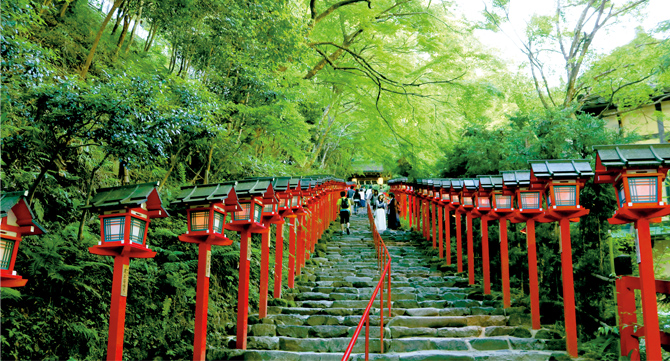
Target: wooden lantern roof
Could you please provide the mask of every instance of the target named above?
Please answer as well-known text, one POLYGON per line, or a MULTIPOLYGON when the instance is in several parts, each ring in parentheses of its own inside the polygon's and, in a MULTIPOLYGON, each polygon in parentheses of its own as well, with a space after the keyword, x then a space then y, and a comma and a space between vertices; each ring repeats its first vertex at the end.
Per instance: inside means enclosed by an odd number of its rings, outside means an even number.
POLYGON ((539 180, 558 179, 587 179, 595 175, 588 160, 532 160, 528 162, 531 168, 532 177, 539 180))
POLYGON ((477 191, 479 188, 479 179, 463 179, 463 186, 466 190, 471 191, 477 191))
POLYGON ((461 179, 451 179, 450 185, 450 189, 454 191, 459 192, 462 190, 463 186, 463 180, 461 179))
POLYGON ((101 211, 125 208, 134 208, 139 207, 145 202, 151 218, 161 218, 169 216, 168 212, 163 208, 162 201, 156 187, 159 185, 159 182, 146 183, 104 188, 98 190, 96 194, 92 199, 89 206, 82 207, 82 209, 93 209, 99 212, 101 211))
POLYGON ((17 191, 13 192, 3 192, 0 196, 0 210, 1 218, 8 217, 10 210, 16 218, 16 224, 21 227, 35 227, 29 232, 22 232, 22 235, 36 235, 48 233, 36 220, 35 216, 25 199, 28 193, 27 191, 17 191))
POLYGON ((217 203, 225 204, 224 205, 226 211, 236 211, 241 210, 238 200, 235 187, 238 183, 235 181, 222 182, 222 183, 198 185, 194 186, 187 186, 181 187, 180 193, 172 203, 174 205, 187 205, 194 204, 217 203))
POLYGON ((516 170, 514 171, 506 171, 500 172, 503 180, 503 186, 507 188, 511 188, 530 187, 530 170, 516 170))
POLYGON ((448 190, 450 189, 451 185, 451 179, 442 179, 441 178, 440 183, 441 188, 448 190))
POLYGON ((247 198, 262 197, 266 193, 268 186, 271 186, 273 180, 259 179, 246 179, 239 181, 235 188, 236 192, 238 198, 247 198))
POLYGON ((290 177, 289 184, 290 188, 294 190, 297 189, 301 189, 301 181, 300 177, 290 177))
POLYGON ((631 144, 629 145, 598 145, 592 147, 596 152, 596 167, 595 172, 596 176, 595 183, 612 183, 617 175, 624 169, 655 168, 663 168, 667 170, 670 165, 670 144, 631 144))
POLYGON ((312 189, 311 188, 312 182, 312 179, 310 178, 301 178, 300 184, 303 191, 312 189))
POLYGON ((479 180, 479 191, 483 191, 502 190, 503 186, 503 177, 499 175, 478 175, 477 177, 479 180))

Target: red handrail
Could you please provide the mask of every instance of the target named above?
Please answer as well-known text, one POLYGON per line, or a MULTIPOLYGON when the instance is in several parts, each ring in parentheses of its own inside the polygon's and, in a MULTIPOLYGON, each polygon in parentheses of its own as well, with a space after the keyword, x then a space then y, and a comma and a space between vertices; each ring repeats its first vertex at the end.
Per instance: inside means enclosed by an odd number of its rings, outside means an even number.
POLYGON ((380 272, 380 279, 374 291, 373 292, 362 317, 343 356, 342 361, 348 361, 349 358, 356 343, 364 323, 366 327, 365 338, 365 360, 369 361, 369 323, 370 311, 377 294, 381 289, 380 298, 380 326, 380 353, 384 353, 384 345, 383 341, 384 331, 384 321, 383 317, 384 311, 384 280, 388 279, 388 294, 387 301, 389 318, 391 315, 391 258, 387 248, 376 228, 370 205, 367 205, 367 210, 370 226, 372 230, 378 264, 380 272))

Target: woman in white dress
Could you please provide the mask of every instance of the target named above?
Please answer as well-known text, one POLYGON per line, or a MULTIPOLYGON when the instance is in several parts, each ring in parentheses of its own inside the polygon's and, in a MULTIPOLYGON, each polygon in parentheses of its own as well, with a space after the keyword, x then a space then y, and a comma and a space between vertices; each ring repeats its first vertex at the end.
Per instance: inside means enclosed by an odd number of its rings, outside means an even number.
POLYGON ((376 209, 374 214, 375 218, 375 225, 379 234, 387 229, 386 214, 386 204, 384 201, 384 196, 379 194, 379 197, 375 200, 376 204, 376 209))

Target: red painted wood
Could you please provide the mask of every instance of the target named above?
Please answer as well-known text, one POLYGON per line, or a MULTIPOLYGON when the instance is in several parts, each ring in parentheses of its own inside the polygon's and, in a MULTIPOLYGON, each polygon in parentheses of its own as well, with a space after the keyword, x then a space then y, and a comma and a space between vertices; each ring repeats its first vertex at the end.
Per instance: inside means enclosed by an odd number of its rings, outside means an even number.
POLYGON ((641 218, 635 222, 638 234, 640 258, 641 262, 639 263, 640 285, 642 299, 643 317, 644 325, 647 331, 645 338, 647 360, 661 360, 661 344, 660 335, 657 331, 659 327, 656 292, 656 286, 654 272, 653 256, 650 237, 649 220, 645 218, 641 218))
MULTIPOLYGON (((532 329, 541 329, 540 320, 539 297, 539 286, 537 264, 537 257, 535 235, 535 219, 530 219, 526 221, 526 231, 529 274, 529 290, 531 310, 532 329)), ((565 284, 565 279, 563 283, 565 284)))
POLYGON ((499 221, 500 227, 500 240, 501 262, 502 289, 503 293, 503 304, 505 308, 511 307, 510 283, 509 272, 508 240, 507 233, 507 219, 501 217, 499 221))
MULTIPOLYGON (((561 233, 561 242, 562 250, 561 255, 563 286, 563 297, 566 337, 566 345, 568 354, 575 359, 578 355, 578 338, 576 321, 573 270, 571 245, 570 236, 570 222, 568 218, 562 218, 559 222, 561 233)), ((660 343, 659 345, 659 357, 660 355, 660 343)), ((654 302, 655 300, 655 292, 654 294, 654 302)))
POLYGON ((198 261, 197 284, 194 336, 194 361, 199 360, 206 360, 207 321, 209 290, 209 282, 210 278, 207 275, 207 252, 211 250, 211 244, 207 242, 200 242, 198 246, 198 261))
POLYGON ((481 217, 482 246, 483 275, 484 290, 484 294, 491 294, 490 273, 489 247, 488 230, 488 217, 481 217))
POLYGON ((446 247, 445 254, 446 262, 447 266, 452 264, 451 253, 451 248, 450 217, 450 213, 449 208, 445 207, 444 212, 445 210, 445 221, 446 219, 445 228, 445 242, 446 240, 445 249, 446 247))
POLYGON ((288 271, 288 275, 287 286, 292 289, 294 288, 295 268, 296 244, 297 243, 296 236, 296 218, 290 218, 289 223, 289 248, 288 271))
POLYGON ((283 235, 283 223, 281 223, 276 225, 276 240, 275 261, 274 284, 274 289, 273 298, 281 298, 282 283, 283 253, 283 246, 284 242, 283 235))
POLYGON ((240 232, 240 259, 239 274, 238 295, 237 330, 236 349, 247 349, 247 339, 249 295, 249 267, 250 263, 247 259, 248 248, 251 247, 251 232, 248 228, 240 232))
POLYGON ((470 286, 475 284, 475 269, 474 250, 473 237, 472 216, 471 212, 467 212, 466 215, 467 239, 468 268, 469 282, 470 286))
POLYGON ((459 212, 455 212, 456 214, 456 238, 457 268, 457 272, 462 274, 463 270, 462 249, 462 244, 461 215, 459 212))
POLYGON ((126 255, 119 255, 114 258, 113 282, 111 294, 110 313, 107 353, 107 360, 123 360, 123 345, 125 325, 125 319, 127 296, 121 296, 123 277, 123 265, 129 265, 129 257, 126 255))
POLYGON ((438 206, 438 226, 439 230, 438 234, 439 252, 439 258, 444 258, 443 241, 443 211, 444 207, 440 206, 439 208, 438 206))
POLYGON ((435 218, 437 218, 435 203, 432 202, 428 204, 432 204, 432 214, 431 212, 432 217, 430 220, 430 228, 434 229, 433 230, 433 249, 437 248, 437 239, 435 236, 435 218))
MULTIPOLYGON (((270 231, 262 233, 261 246, 261 254, 260 277, 259 300, 259 318, 261 319, 267 316, 268 280, 269 282, 269 253, 270 231)), ((270 223, 265 226, 270 227, 270 223)))

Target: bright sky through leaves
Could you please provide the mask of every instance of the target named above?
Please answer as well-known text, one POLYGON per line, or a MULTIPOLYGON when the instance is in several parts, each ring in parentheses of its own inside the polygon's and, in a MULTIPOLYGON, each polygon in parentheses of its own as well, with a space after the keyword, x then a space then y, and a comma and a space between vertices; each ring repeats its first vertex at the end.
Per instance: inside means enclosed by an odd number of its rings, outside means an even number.
MULTIPOLYGON (((514 40, 502 33, 495 33, 491 31, 479 30, 475 33, 484 44, 490 47, 499 49, 503 58, 512 60, 516 63, 527 62, 527 57, 515 46, 516 34, 522 35, 527 22, 533 14, 544 15, 553 15, 556 10, 555 0, 511 0, 510 17, 515 26, 505 24, 504 29, 514 40)), ((651 0, 645 9, 640 10, 644 19, 639 22, 634 20, 614 26, 596 37, 592 48, 599 53, 609 53, 615 48, 628 43, 634 39, 636 27, 641 26, 647 31, 654 29, 659 22, 670 19, 670 0, 651 0)), ((462 15, 470 22, 480 22, 484 20, 482 13, 485 3, 481 0, 454 0, 454 6, 450 9, 458 16, 462 15)), ((559 55, 556 62, 560 68, 563 64, 559 55)))

